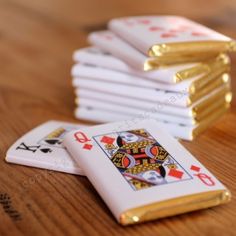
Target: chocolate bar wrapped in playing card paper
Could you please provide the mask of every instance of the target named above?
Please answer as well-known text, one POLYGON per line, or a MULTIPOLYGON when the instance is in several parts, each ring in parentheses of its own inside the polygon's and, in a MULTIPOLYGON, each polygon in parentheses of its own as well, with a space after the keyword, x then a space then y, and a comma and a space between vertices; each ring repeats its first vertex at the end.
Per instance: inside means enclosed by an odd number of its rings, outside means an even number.
POLYGON ((123 225, 133 224, 188 212, 211 207, 221 204, 229 202, 231 197, 230 191, 224 186, 176 140, 172 137, 159 125, 157 121, 150 119, 140 121, 128 120, 80 129, 67 134, 64 140, 64 144, 74 160, 80 165, 88 178, 109 208, 118 222, 123 225))
POLYGON ((73 56, 75 63, 72 69, 73 85, 75 89, 77 107, 74 115, 79 119, 89 120, 98 123, 127 119, 139 119, 154 118, 165 127, 176 137, 188 140, 192 140, 217 120, 229 109, 232 96, 230 85, 230 60, 227 52, 235 49, 233 40, 207 28, 181 17, 164 16, 158 17, 149 16, 117 19, 109 21, 109 31, 92 32, 87 39, 93 46, 76 50, 73 56), (155 48, 156 44, 171 46, 171 50, 149 55, 150 48, 155 48), (169 59, 168 63, 161 64, 161 60, 169 59), (181 58, 181 65, 180 60, 176 60, 177 56, 181 58), (172 35, 166 35, 170 30, 172 35))
POLYGON ((133 46, 141 51, 142 53, 155 58, 154 62, 157 64, 170 64, 183 63, 191 61, 201 61, 214 57, 220 53, 224 52, 235 51, 236 49, 236 42, 229 38, 202 25, 198 24, 183 17, 177 16, 139 16, 137 17, 129 17, 114 19, 109 22, 109 28, 123 39, 133 46), (145 37, 140 37, 140 35, 145 35, 145 37))
MULTIPOLYGON (((202 75, 203 76, 207 73, 214 72, 215 70, 219 70, 223 71, 229 69, 230 65, 229 57, 225 54, 221 54, 215 58, 210 60, 199 63, 187 63, 183 65, 178 65, 166 67, 162 67, 157 70, 154 70, 146 72, 140 70, 140 65, 142 62, 137 61, 136 65, 139 69, 134 68, 127 64, 131 61, 126 61, 129 54, 121 60, 113 56, 106 51, 99 49, 100 43, 97 48, 95 47, 83 48, 76 51, 73 56, 75 61, 84 64, 98 66, 101 70, 101 68, 105 68, 121 72, 150 80, 154 80, 158 82, 168 83, 168 85, 175 83, 198 76, 202 75)), ((113 45, 115 37, 113 33, 112 48, 114 48, 114 46, 119 47, 119 44, 116 43, 113 45)), ((95 41, 91 43, 96 44, 99 40, 103 41, 101 37, 95 37, 95 41)), ((138 58, 135 54, 137 54, 137 50, 130 52, 134 54, 134 58, 138 58)), ((102 32, 97 32, 92 34, 98 35, 102 32)), ((109 41, 106 46, 112 43, 109 41)), ((131 64, 135 66, 135 62, 131 64)), ((122 54, 121 57, 126 56, 122 54)), ((200 77, 198 81, 202 81, 200 78, 200 77)), ((133 57, 129 58, 132 60, 133 57)))
MULTIPOLYGON (((67 173, 80 175, 84 175, 83 170, 76 164, 62 145, 62 141, 66 133, 79 128, 83 126, 60 121, 51 120, 42 124, 25 134, 14 143, 7 151, 5 160, 10 163, 13 163, 26 166, 41 168, 50 170, 63 172, 67 173)), ((23 181, 23 187, 26 187, 32 181, 23 181)))

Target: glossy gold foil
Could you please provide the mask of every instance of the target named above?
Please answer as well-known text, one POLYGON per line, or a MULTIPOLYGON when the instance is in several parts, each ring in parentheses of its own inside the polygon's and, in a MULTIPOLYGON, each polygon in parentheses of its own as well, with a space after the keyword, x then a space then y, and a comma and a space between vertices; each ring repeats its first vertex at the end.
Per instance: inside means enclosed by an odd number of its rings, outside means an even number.
POLYGON ((222 84, 224 83, 228 83, 230 80, 230 76, 227 70, 227 68, 223 68, 223 67, 224 66, 220 67, 214 71, 211 72, 207 75, 202 77, 197 80, 193 81, 190 85, 188 89, 188 91, 190 94, 194 94, 201 90, 205 87, 210 85, 210 84, 215 82, 220 76, 221 78, 222 84))
POLYGON ((184 213, 201 209, 207 208, 229 202, 231 198, 231 194, 229 190, 219 190, 217 191, 212 191, 195 194, 185 196, 154 203, 139 207, 127 210, 127 211, 121 214, 120 219, 120 224, 125 225, 134 224, 166 217, 184 213))
POLYGON ((196 66, 177 72, 174 79, 176 82, 180 82, 187 79, 192 78, 199 75, 204 74, 204 75, 197 80, 193 82, 193 86, 198 86, 198 85, 202 86, 203 84, 208 82, 212 80, 215 76, 217 76, 223 73, 224 72, 229 72, 230 68, 230 61, 228 56, 224 54, 221 54, 221 55, 214 59, 206 62, 198 63, 196 66))
MULTIPOLYGON (((230 103, 232 99, 232 93, 229 86, 226 86, 226 87, 222 89, 209 98, 195 105, 190 109, 189 114, 193 119, 193 124, 195 124, 199 122, 208 115, 208 114, 212 112, 212 110, 216 108, 220 105, 225 106, 229 106, 230 103)), ((79 99, 77 96, 75 99, 75 103, 78 107, 79 105, 79 99)))
POLYGON ((176 55, 157 57, 151 57, 147 59, 143 66, 143 70, 146 71, 154 70, 159 68, 161 67, 172 66, 176 64, 193 63, 202 61, 206 61, 211 60, 217 57, 219 53, 200 53, 197 55, 176 55))
POLYGON ((217 120, 224 114, 229 110, 230 106, 230 104, 226 105, 211 112, 213 113, 210 115, 205 119, 201 122, 199 124, 193 131, 192 134, 192 139, 194 139, 200 134, 206 130, 208 128, 217 120))
POLYGON ((188 100, 187 102, 188 106, 193 104, 195 102, 201 98, 205 96, 214 90, 221 87, 224 84, 228 84, 229 87, 229 80, 226 80, 224 74, 213 81, 207 84, 198 90, 199 91, 192 94, 189 94, 188 100))
POLYGON ((75 103, 78 107, 79 103, 79 99, 80 98, 76 97, 74 103, 75 101, 75 103))
POLYGON ((192 55, 192 57, 198 57, 198 55, 223 53, 225 52, 236 51, 236 42, 234 41, 195 41, 193 42, 188 42, 170 43, 153 45, 148 52, 149 56, 154 57, 160 57, 169 56, 169 57, 173 56, 174 60, 177 54, 181 57, 192 55))
POLYGON ((193 117, 197 117, 198 115, 203 113, 203 115, 205 111, 206 112, 210 105, 214 104, 222 99, 227 103, 230 103, 232 99, 232 93, 229 86, 225 86, 224 88, 219 91, 209 98, 196 105, 191 108, 191 114, 193 117))
POLYGON ((200 123, 210 115, 215 111, 213 110, 220 109, 223 107, 228 108, 230 107, 230 102, 226 102, 224 98, 220 98, 222 99, 216 101, 212 104, 210 105, 204 110, 196 114, 196 115, 193 119, 195 122, 195 124, 200 123))

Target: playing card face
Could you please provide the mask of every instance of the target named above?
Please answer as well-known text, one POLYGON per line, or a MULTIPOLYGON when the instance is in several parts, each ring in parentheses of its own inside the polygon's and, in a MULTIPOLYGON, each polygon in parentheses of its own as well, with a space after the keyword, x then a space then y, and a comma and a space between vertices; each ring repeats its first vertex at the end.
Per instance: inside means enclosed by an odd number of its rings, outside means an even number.
POLYGON ((118 221, 122 224, 138 223, 142 221, 189 211, 217 205, 221 203, 226 202, 230 199, 230 193, 213 175, 174 139, 160 127, 156 121, 147 119, 138 121, 130 120, 85 128, 73 131, 66 135, 64 143, 74 159, 80 163, 87 176, 108 206, 118 221), (166 200, 166 214, 157 214, 163 210, 163 204, 166 200), (182 211, 175 211, 176 207, 181 207, 182 211), (149 215, 148 219, 145 215, 149 215))
POLYGON ((99 146, 130 186, 134 191, 161 185, 175 183, 181 181, 191 180, 192 178, 190 174, 177 162, 157 140, 144 129, 137 130, 131 130, 119 132, 115 132, 101 135, 95 136, 93 138, 99 146))
MULTIPOLYGON (((196 23, 187 19, 183 17, 175 16, 141 16, 139 17, 129 17, 114 19, 109 22, 109 29, 113 31, 132 45, 146 55, 150 48, 154 45, 158 45, 172 43, 178 43, 206 41, 216 41, 227 42, 231 41, 231 39, 204 26, 196 23)), ((187 46, 185 50, 188 50, 187 46)))
POLYGON ((6 157, 6 161, 13 163, 29 166, 54 170, 68 173, 75 174, 83 175, 83 171, 74 161, 70 156, 62 143, 64 137, 67 133, 80 127, 79 125, 64 122, 54 121, 49 121, 32 130, 26 134, 14 143, 7 152, 6 157))

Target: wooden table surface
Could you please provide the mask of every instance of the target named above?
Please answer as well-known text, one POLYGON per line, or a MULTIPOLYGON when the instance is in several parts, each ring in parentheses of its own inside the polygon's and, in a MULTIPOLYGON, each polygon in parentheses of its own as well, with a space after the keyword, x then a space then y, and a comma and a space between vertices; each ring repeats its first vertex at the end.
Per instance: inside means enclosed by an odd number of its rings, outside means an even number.
MULTIPOLYGON (((229 204, 134 226, 124 227, 118 225, 108 209, 87 179, 83 177, 9 164, 4 161, 6 151, 13 142, 26 132, 42 122, 52 119, 76 122, 73 116, 74 102, 74 96, 71 84, 70 71, 72 64, 72 52, 76 49, 87 45, 86 40, 87 35, 90 31, 103 29, 109 19, 119 16, 149 14, 172 14, 183 15, 200 22, 232 37, 236 38, 236 0, 226 0, 199 0, 193 1, 183 0, 175 1, 143 0, 118 0, 114 1, 106 0, 0 0, 0 158, 0 198, 10 198, 9 205, 0 204, 0 235, 58 235, 149 235, 236 235, 236 140, 236 100, 234 99, 231 111, 193 142, 182 141, 183 145, 205 165, 232 191, 233 199, 229 204), (5 211, 9 207, 12 211, 5 211)), ((236 76, 236 54, 232 55, 232 78, 236 76)), ((235 92, 236 86, 233 80, 233 89, 235 92)))

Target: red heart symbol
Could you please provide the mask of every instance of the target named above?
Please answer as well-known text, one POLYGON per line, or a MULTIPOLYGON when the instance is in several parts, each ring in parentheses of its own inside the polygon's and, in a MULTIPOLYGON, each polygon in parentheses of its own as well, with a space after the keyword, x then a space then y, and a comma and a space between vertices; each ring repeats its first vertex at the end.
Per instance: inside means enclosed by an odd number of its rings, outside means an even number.
POLYGON ((203 32, 192 32, 191 34, 194 36, 206 36, 207 34, 203 32))
POLYGON ((153 26, 148 29, 151 31, 161 31, 165 29, 162 27, 153 26))
POLYGON ((167 38, 176 37, 176 35, 172 33, 164 33, 160 36, 163 38, 167 38))

